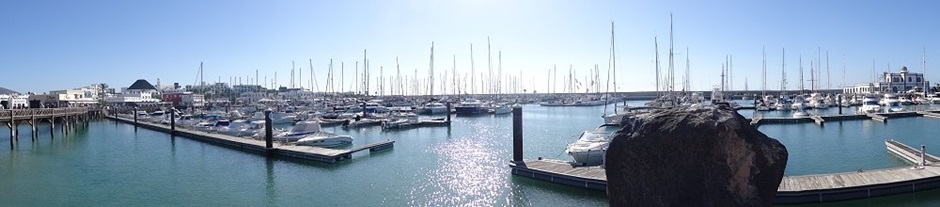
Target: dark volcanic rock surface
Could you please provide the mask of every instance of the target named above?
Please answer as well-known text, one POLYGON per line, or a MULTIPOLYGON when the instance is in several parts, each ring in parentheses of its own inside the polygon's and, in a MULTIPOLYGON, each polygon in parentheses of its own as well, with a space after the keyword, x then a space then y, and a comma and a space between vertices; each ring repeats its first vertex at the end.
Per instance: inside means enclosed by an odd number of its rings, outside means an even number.
POLYGON ((611 206, 771 206, 784 172, 788 156, 786 148, 778 141, 768 137, 749 124, 744 117, 729 109, 705 107, 662 110, 656 110, 634 116, 624 117, 623 128, 615 134, 606 155, 606 172, 608 180, 608 198, 611 206))

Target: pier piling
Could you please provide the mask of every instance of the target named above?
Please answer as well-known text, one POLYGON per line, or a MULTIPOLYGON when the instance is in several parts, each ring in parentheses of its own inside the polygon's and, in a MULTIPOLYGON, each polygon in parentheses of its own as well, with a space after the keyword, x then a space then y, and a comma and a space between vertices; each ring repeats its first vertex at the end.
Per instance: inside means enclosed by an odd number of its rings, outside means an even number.
POLYGON ((921 145, 921 154, 920 152, 921 158, 921 166, 926 166, 927 164, 925 157, 926 154, 925 149, 925 145, 921 145))
POLYGON ((837 96, 837 103, 839 111, 839 115, 842 115, 843 114, 842 109, 842 105, 841 100, 842 102, 842 96, 837 96))
POLYGON ((138 117, 137 113, 138 109, 137 107, 134 107, 133 116, 134 114, 134 126, 137 126, 138 122, 138 117))
POLYGON ((512 108, 513 122, 513 162, 523 162, 523 150, 522 152, 523 147, 522 116, 522 108, 520 105, 516 105, 512 108))
POLYGON ((447 102, 446 105, 447 109, 446 114, 447 114, 446 121, 448 125, 451 123, 451 115, 452 117, 451 111, 452 107, 450 102, 447 102))
POLYGON ((175 107, 171 107, 170 112, 171 119, 170 122, 170 127, 171 129, 170 134, 173 135, 176 133, 175 118, 176 120, 175 110, 176 112, 175 107))
POLYGON ((272 142, 273 140, 272 121, 270 115, 273 112, 269 109, 268 109, 264 111, 265 119, 265 143, 266 149, 273 149, 273 144, 272 142))

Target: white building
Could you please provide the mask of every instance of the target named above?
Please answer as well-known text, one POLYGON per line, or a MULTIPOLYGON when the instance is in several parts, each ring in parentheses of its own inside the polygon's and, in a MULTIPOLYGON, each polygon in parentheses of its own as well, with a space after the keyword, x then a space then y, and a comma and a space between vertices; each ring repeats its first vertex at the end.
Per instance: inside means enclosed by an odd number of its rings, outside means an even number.
POLYGON ((88 106, 93 105, 97 103, 97 91, 92 92, 91 90, 88 90, 81 88, 77 89, 61 90, 50 91, 49 94, 59 107, 63 107, 70 106, 74 107, 79 106, 88 106))
POLYGON ((853 94, 876 93, 893 93, 923 90, 923 86, 929 86, 929 82, 925 80, 923 73, 913 73, 908 71, 907 67, 902 67, 899 73, 884 72, 882 75, 881 82, 873 83, 862 83, 852 86, 843 88, 843 92, 853 94))
POLYGON ((28 101, 29 95, 11 94, 0 94, 0 109, 26 108, 30 105, 28 101))
POLYGON ((133 83, 130 87, 122 88, 122 92, 111 97, 106 98, 106 101, 110 103, 135 103, 139 104, 144 103, 159 103, 162 101, 154 97, 158 92, 156 88, 144 79, 139 79, 133 83))

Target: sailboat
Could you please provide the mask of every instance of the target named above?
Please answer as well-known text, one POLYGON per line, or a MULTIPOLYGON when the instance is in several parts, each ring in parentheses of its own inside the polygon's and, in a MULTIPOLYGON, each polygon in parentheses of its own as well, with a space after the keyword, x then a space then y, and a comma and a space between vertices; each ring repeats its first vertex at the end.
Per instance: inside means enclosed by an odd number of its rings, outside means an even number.
POLYGON ((758 111, 768 111, 771 109, 769 104, 772 99, 768 99, 766 96, 766 53, 764 48, 762 47, 762 77, 763 82, 762 89, 762 100, 757 104, 756 109, 758 111))

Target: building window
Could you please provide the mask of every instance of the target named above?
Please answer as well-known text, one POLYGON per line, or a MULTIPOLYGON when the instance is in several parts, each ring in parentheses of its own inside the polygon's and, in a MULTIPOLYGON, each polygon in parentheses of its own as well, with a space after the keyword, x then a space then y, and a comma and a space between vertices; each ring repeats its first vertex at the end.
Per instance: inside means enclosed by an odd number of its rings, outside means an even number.
POLYGON ((908 78, 907 82, 913 82, 912 79, 912 77, 908 77, 907 80, 908 78))
POLYGON ((919 82, 917 83, 922 82, 922 77, 917 77, 917 82, 919 82))

